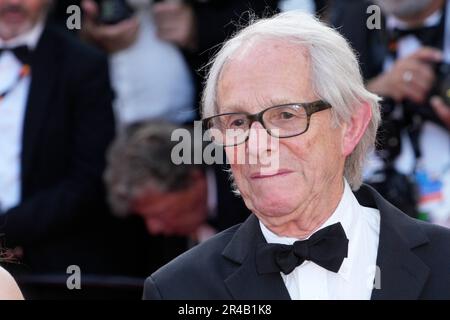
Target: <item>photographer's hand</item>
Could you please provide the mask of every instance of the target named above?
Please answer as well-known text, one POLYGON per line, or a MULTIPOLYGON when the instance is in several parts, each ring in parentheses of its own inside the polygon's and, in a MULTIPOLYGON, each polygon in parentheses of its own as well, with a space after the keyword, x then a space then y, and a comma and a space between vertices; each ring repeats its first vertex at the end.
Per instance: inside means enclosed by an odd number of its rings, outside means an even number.
POLYGON ((450 131, 450 106, 446 105, 444 101, 441 97, 437 96, 433 96, 430 101, 430 103, 433 109, 438 116, 441 120, 447 127, 450 131))
POLYGON ((398 59, 390 70, 381 74, 368 82, 367 86, 369 90, 384 97, 389 97, 398 102, 407 99, 416 103, 424 103, 430 90, 433 85, 435 78, 432 63, 440 62, 442 58, 442 52, 436 49, 428 47, 423 47, 413 54, 402 59, 398 59))
POLYGON ((98 11, 98 5, 92 0, 83 0, 82 5, 84 17, 81 33, 82 37, 100 47, 108 53, 114 53, 126 49, 134 43, 137 37, 139 29, 139 22, 136 16, 113 25, 106 25, 97 23, 98 11))

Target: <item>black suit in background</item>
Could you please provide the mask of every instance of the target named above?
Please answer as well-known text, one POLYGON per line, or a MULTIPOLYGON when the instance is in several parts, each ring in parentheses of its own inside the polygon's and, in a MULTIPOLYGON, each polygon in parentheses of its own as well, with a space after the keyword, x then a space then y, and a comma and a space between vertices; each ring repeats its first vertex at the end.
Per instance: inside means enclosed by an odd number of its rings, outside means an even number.
MULTIPOLYGON (((253 214, 242 224, 229 229, 182 255, 150 276, 145 283, 144 299, 179 299, 183 300, 196 299, 236 299, 240 300, 255 299, 290 299, 289 294, 284 284, 280 273, 258 274, 256 267, 255 256, 257 245, 265 241, 257 219, 253 214)), ((360 205, 376 208, 380 211, 380 237, 377 258, 377 265, 380 269, 380 289, 373 289, 372 299, 450 299, 450 230, 410 218, 389 203, 370 187, 363 185, 356 195, 360 205)))
POLYGON ((117 219, 110 214, 105 205, 102 176, 105 165, 105 152, 114 134, 114 122, 111 104, 113 95, 110 85, 106 56, 54 28, 46 26, 32 57, 32 79, 26 109, 23 132, 21 167, 22 198, 20 204, 0 217, 0 232, 7 248, 22 247, 24 255, 21 264, 7 266, 10 270, 36 274, 65 274, 68 265, 78 265, 83 273, 113 274, 142 276, 160 265, 158 261, 162 255, 158 245, 152 246, 141 220, 137 218, 117 219))

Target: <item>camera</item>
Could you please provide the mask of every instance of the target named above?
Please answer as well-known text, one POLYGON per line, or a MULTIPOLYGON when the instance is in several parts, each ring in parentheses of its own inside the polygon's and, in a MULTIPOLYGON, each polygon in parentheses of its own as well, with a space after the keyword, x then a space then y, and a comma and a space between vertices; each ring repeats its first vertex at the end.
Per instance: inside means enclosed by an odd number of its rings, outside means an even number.
POLYGON ((126 0, 97 0, 99 7, 99 22, 106 24, 115 24, 120 22, 129 18, 133 15, 134 11, 130 5, 128 4, 126 0))
POLYGON ((436 65, 436 79, 434 93, 442 98, 446 104, 446 105, 450 106, 450 64, 446 63, 441 63, 436 65))
MULTIPOLYGON (((450 107, 450 64, 443 62, 434 65, 434 71, 436 79, 430 92, 429 91, 428 100, 433 96, 437 96, 441 97, 446 105, 450 107)), ((425 120, 434 122, 438 124, 442 124, 442 122, 433 109, 429 104, 421 105, 408 100, 403 102, 404 114, 409 115, 412 119, 411 115, 416 115, 425 120)))

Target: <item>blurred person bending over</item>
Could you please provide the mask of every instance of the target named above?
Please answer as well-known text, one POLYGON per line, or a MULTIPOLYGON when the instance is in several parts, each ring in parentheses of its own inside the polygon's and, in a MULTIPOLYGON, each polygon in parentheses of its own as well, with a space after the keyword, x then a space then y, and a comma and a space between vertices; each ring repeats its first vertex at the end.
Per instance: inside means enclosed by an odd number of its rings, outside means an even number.
POLYGON ((171 136, 174 130, 187 130, 167 122, 159 120, 154 120, 134 124, 128 127, 123 133, 118 136, 110 149, 108 159, 108 167, 105 174, 105 178, 108 188, 108 198, 113 212, 119 216, 125 216, 129 214, 136 214, 142 217, 150 234, 172 236, 193 236, 197 229, 206 219, 207 203, 197 194, 206 194, 207 190, 205 173, 200 165, 183 164, 177 165, 173 163, 172 150, 179 142, 171 141, 171 136), (201 201, 189 201, 193 198, 201 201))

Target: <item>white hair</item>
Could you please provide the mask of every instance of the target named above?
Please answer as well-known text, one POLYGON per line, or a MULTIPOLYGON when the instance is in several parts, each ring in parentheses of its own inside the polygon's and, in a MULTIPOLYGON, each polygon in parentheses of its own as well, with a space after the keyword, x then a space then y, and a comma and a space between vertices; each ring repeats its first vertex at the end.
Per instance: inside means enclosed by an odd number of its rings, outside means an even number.
POLYGON ((370 92, 365 88, 356 56, 346 40, 335 30, 327 26, 311 15, 297 11, 292 11, 276 15, 272 17, 255 21, 240 31, 227 41, 211 61, 202 100, 202 114, 204 118, 218 114, 217 95, 217 86, 224 66, 237 51, 250 43, 265 39, 285 40, 307 50, 311 63, 312 86, 315 94, 321 99, 331 104, 334 125, 338 126, 344 122, 348 122, 355 110, 364 103, 368 103, 372 111, 372 118, 363 136, 353 151, 347 158, 345 163, 344 174, 353 190, 357 190, 362 183, 362 171, 366 156, 374 146, 378 127, 381 119, 379 105, 380 97, 370 92))

